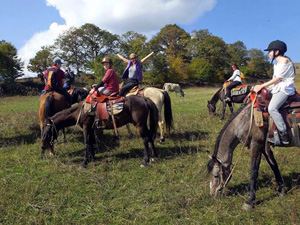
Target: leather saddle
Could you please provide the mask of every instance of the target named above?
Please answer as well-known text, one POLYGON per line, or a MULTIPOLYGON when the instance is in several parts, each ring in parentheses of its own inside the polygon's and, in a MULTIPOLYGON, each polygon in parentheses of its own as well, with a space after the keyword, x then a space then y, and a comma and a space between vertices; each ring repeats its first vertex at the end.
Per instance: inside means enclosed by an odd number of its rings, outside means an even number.
POLYGON ((134 86, 126 95, 126 96, 135 95, 143 97, 144 96, 144 92, 145 88, 139 88, 138 86, 134 86))
MULTIPOLYGON (((300 133, 299 129, 300 125, 300 95, 297 91, 295 94, 289 97, 279 110, 287 126, 287 130, 289 134, 289 137, 292 137, 292 143, 297 146, 300 146, 299 133, 300 133)), ((268 137, 273 137, 276 130, 276 126, 274 122, 270 118, 268 111, 268 106, 273 95, 264 87, 257 95, 256 99, 254 103, 254 118, 255 122, 258 127, 269 127, 268 137)), ((253 103, 255 97, 255 93, 250 93, 250 98, 253 103)))
POLYGON ((124 104, 124 97, 119 97, 117 96, 118 92, 113 93, 109 96, 97 93, 99 91, 95 91, 92 95, 88 95, 85 102, 89 104, 91 104, 91 110, 95 112, 97 121, 98 120, 108 120, 110 115, 114 115, 119 113, 122 112, 124 104))

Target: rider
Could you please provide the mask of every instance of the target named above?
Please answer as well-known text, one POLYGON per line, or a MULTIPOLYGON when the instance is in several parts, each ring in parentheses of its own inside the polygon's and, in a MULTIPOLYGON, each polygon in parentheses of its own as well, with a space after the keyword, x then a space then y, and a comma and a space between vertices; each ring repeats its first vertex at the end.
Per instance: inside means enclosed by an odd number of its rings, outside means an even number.
MULTIPOLYGON (((264 51, 268 51, 268 55, 273 64, 273 60, 277 60, 274 66, 273 78, 269 81, 265 83, 258 85, 254 86, 253 91, 258 92, 264 87, 268 87, 272 94, 272 98, 268 107, 268 111, 274 122, 278 130, 279 135, 281 139, 282 144, 289 145, 289 139, 288 137, 286 125, 281 114, 279 113, 279 109, 285 102, 289 96, 295 94, 294 81, 295 73, 295 69, 292 61, 287 57, 283 55, 287 50, 287 46, 284 42, 279 40, 274 40, 276 41, 272 41, 264 51)), ((268 141, 272 143, 276 143, 275 142, 274 138, 268 138, 268 141)))
POLYGON ((92 85, 92 88, 89 94, 93 94, 95 90, 99 89, 98 90, 99 93, 109 96, 113 93, 119 91, 119 83, 118 78, 113 68, 112 67, 113 63, 111 58, 109 56, 105 56, 107 57, 104 57, 101 63, 102 63, 104 68, 106 71, 106 72, 102 80, 97 85, 95 84, 92 85))
POLYGON ((155 52, 151 52, 150 54, 145 57, 141 60, 138 60, 136 54, 132 53, 130 54, 129 59, 124 58, 121 54, 117 54, 118 57, 124 61, 127 65, 127 66, 123 73, 122 78, 123 79, 125 84, 121 89, 118 96, 125 96, 133 87, 138 85, 142 80, 143 79, 142 72, 142 66, 154 53, 155 52))
POLYGON ((75 79, 75 73, 74 75, 73 71, 70 70, 70 67, 68 67, 67 69, 66 67, 65 80, 63 87, 64 89, 68 90, 72 87, 71 86, 75 79))
POLYGON ((227 82, 231 81, 233 82, 229 84, 226 88, 226 96, 225 100, 227 101, 231 101, 230 96, 231 98, 231 89, 232 89, 237 86, 242 84, 242 81, 240 76, 241 74, 241 72, 240 72, 238 67, 237 64, 233 64, 232 63, 231 68, 233 72, 233 74, 227 81, 227 82))
POLYGON ((65 76, 65 74, 63 70, 61 70, 62 61, 59 57, 55 57, 53 61, 52 67, 51 67, 46 70, 45 69, 44 76, 45 86, 43 91, 42 92, 41 96, 50 91, 54 91, 59 93, 62 94, 65 98, 68 105, 71 106, 72 104, 72 98, 68 92, 63 87, 65 76), (56 78, 57 86, 55 87, 49 87, 47 84, 48 75, 50 70, 53 70, 51 71, 57 70, 56 78))

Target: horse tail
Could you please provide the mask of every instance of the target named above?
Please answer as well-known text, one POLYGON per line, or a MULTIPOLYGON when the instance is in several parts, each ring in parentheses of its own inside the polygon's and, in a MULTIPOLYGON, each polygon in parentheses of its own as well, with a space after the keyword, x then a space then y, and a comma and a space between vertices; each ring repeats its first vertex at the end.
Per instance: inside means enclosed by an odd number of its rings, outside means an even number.
POLYGON ((51 94, 46 98, 44 106, 44 118, 46 119, 54 115, 54 109, 53 111, 54 105, 54 98, 52 94, 51 94))
POLYGON ((171 100, 169 95, 167 91, 164 91, 162 92, 164 96, 164 117, 166 125, 166 130, 167 128, 168 133, 170 133, 170 129, 173 128, 173 119, 172 115, 171 100))
POLYGON ((158 126, 158 110, 156 106, 152 100, 148 98, 146 98, 146 101, 148 106, 150 110, 150 136, 151 136, 154 141, 156 137, 156 134, 158 126))

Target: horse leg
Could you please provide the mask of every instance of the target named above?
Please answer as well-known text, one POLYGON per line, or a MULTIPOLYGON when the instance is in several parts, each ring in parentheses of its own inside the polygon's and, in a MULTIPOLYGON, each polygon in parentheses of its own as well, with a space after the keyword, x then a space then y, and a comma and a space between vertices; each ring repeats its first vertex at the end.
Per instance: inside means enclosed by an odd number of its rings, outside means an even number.
POLYGON ((254 202, 256 198, 256 187, 258 175, 262 152, 261 149, 257 148, 252 148, 251 168, 250 177, 250 186, 249 195, 248 199, 244 202, 243 209, 248 210, 254 208, 254 202))
POLYGON ((127 132, 128 130, 128 135, 129 137, 133 137, 134 136, 131 130, 130 125, 131 124, 126 124, 127 132))
POLYGON ((103 129, 94 129, 94 133, 96 141, 97 149, 99 153, 103 152, 103 147, 104 143, 103 142, 103 129))
POLYGON ((223 101, 223 105, 222 110, 221 120, 223 120, 225 116, 225 112, 227 103, 224 99, 223 101))
POLYGON ((63 142, 66 143, 67 143, 65 131, 65 128, 62 128, 63 142))
MULTIPOLYGON (((158 122, 159 129, 160 131, 160 135, 159 142, 161 143, 165 142, 165 138, 164 125, 164 121, 162 117, 160 115, 158 122)), ((168 135, 170 135, 169 133, 168 135)))
POLYGON ((42 146, 41 149, 41 159, 45 159, 45 149, 46 151, 45 147, 42 146))
POLYGON ((266 151, 263 152, 264 155, 275 176, 276 180, 277 183, 279 187, 278 188, 277 193, 280 195, 284 195, 285 193, 285 185, 282 177, 276 160, 270 147, 270 145, 268 142, 267 145, 265 149, 266 151))
POLYGON ((154 139, 153 141, 152 137, 149 137, 149 141, 151 145, 152 156, 153 158, 151 158, 151 161, 154 161, 154 157, 155 158, 158 158, 158 156, 154 143, 154 139))
POLYGON ((143 139, 144 149, 144 160, 141 164, 141 167, 144 167, 148 165, 149 161, 149 132, 147 126, 147 124, 144 124, 144 126, 140 126, 138 125, 136 126, 137 132, 142 139, 143 139))
POLYGON ((84 168, 86 168, 88 164, 91 160, 92 156, 92 152, 91 148, 93 148, 93 144, 92 141, 91 136, 93 136, 93 132, 91 132, 91 128, 87 127, 89 126, 84 126, 83 133, 84 131, 84 147, 85 149, 84 160, 81 167, 84 168))
POLYGON ((232 102, 228 102, 228 105, 230 109, 231 113, 232 115, 233 113, 233 107, 232 102))

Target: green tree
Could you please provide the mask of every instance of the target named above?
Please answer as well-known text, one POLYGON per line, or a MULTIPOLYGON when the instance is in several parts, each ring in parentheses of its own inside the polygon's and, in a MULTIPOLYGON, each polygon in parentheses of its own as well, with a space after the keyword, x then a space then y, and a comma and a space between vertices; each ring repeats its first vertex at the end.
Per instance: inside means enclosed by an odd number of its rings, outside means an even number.
POLYGON ((247 49, 245 45, 242 41, 238 41, 232 44, 228 44, 228 50, 230 55, 231 61, 231 63, 234 63, 240 66, 241 66, 245 67, 248 59, 247 54, 248 53, 247 49))
POLYGON ((204 82, 211 83, 219 81, 221 79, 218 77, 216 77, 215 72, 212 65, 206 60, 203 58, 194 58, 189 65, 188 70, 188 77, 190 81, 196 82, 200 84, 203 84, 204 82))
POLYGON ((78 75, 79 73, 80 75, 80 71, 86 71, 85 67, 88 63, 86 56, 86 52, 84 46, 83 35, 83 30, 79 29, 74 28, 76 27, 71 27, 70 29, 64 32, 57 38, 55 42, 56 52, 54 55, 59 55, 62 59, 68 63, 68 65, 72 65, 76 70, 78 75))
POLYGON ((42 50, 38 51, 35 56, 34 58, 30 59, 29 63, 27 67, 29 71, 36 73, 43 83, 44 79, 43 78, 44 72, 52 63, 54 57, 51 51, 50 47, 45 46, 41 46, 42 50))
POLYGON ((193 58, 196 57, 203 58, 209 62, 213 67, 215 71, 220 71, 224 70, 228 67, 230 63, 229 61, 230 57, 226 43, 220 38, 209 33, 208 30, 200 30, 198 31, 193 31, 192 34, 192 38, 189 45, 189 49, 191 54, 193 58))
POLYGON ((5 83, 13 83, 15 79, 23 75, 23 70, 22 72, 24 62, 21 62, 21 59, 17 57, 17 49, 10 43, 3 40, 1 41, 0 42, 0 74, 5 83))
POLYGON ((268 56, 265 55, 264 52, 258 49, 250 49, 248 52, 249 59, 247 63, 246 72, 249 77, 250 74, 250 76, 259 78, 262 77, 267 77, 270 69, 270 64, 268 60, 268 56))

